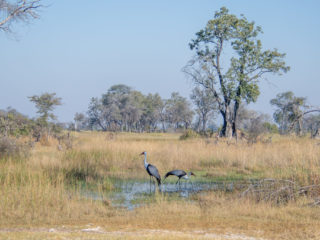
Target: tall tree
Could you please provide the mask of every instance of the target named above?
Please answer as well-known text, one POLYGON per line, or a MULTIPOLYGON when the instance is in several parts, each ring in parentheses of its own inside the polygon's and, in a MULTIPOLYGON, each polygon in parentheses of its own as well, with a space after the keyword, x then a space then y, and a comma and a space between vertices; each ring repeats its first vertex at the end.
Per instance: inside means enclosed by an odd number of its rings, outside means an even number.
POLYGON ((38 109, 37 112, 44 123, 47 123, 49 119, 54 120, 56 119, 56 116, 52 113, 56 106, 58 106, 62 104, 61 99, 60 97, 56 97, 56 93, 44 93, 41 95, 34 95, 27 98, 29 98, 31 102, 35 103, 35 107, 38 109))
POLYGON ((298 135, 302 135, 302 118, 304 114, 306 107, 306 98, 302 97, 296 97, 292 91, 288 91, 283 93, 277 94, 276 98, 271 99, 270 103, 277 108, 273 115, 275 121, 279 126, 280 133, 283 134, 287 133, 291 131, 295 128, 298 135))
POLYGON ((11 32, 11 27, 12 23, 17 22, 29 22, 30 20, 39 18, 39 10, 44 6, 41 4, 42 0, 18 0, 12 1, 4 0, 0 0, 0 31, 9 32, 11 32))
POLYGON ((108 117, 109 125, 113 124, 118 125, 118 126, 122 132, 124 127, 128 128, 128 112, 130 107, 128 106, 130 103, 130 94, 133 90, 131 88, 123 84, 117 84, 119 85, 114 85, 110 87, 106 93, 102 95, 102 104, 109 114, 107 117, 108 117))
POLYGON ((56 120, 56 116, 53 114, 53 110, 54 110, 56 106, 58 106, 62 104, 61 99, 60 97, 56 97, 56 93, 44 93, 40 95, 35 95, 28 97, 30 101, 34 103, 36 108, 37 108, 37 112, 40 116, 37 121, 37 123, 39 131, 37 129, 37 140, 39 140, 42 135, 43 132, 46 132, 47 137, 47 141, 52 127, 50 128, 49 120, 56 120))
POLYGON ((160 94, 149 94, 144 98, 144 102, 143 104, 144 106, 142 118, 142 121, 146 130, 153 131, 156 129, 157 125, 160 121, 161 117, 161 110, 163 105, 163 101, 159 95, 160 94))
POLYGON ((304 128, 308 131, 310 131, 311 137, 312 138, 319 138, 320 136, 320 114, 311 114, 305 118, 304 121, 304 128))
POLYGON ((84 128, 86 127, 86 123, 88 122, 85 115, 82 113, 77 113, 79 112, 75 113, 74 120, 74 130, 79 131, 84 128))
POLYGON ((239 18, 229 12, 227 8, 223 7, 216 12, 213 19, 209 20, 205 28, 196 33, 196 38, 191 41, 190 46, 191 50, 195 50, 196 56, 187 65, 183 71, 187 73, 195 83, 209 89, 217 102, 219 111, 223 119, 223 126, 221 131, 221 135, 227 137, 236 136, 238 110, 242 101, 248 103, 256 101, 260 93, 258 84, 262 76, 266 73, 278 73, 287 72, 289 68, 283 60, 285 54, 279 53, 276 49, 272 50, 263 50, 261 42, 257 37, 262 31, 260 27, 255 26, 255 22, 249 22, 243 15, 239 18), (231 56, 230 61, 228 65, 223 65, 224 60, 222 56, 231 56), (223 50, 228 50, 228 55, 223 55, 223 50), (232 111, 231 105, 234 106, 232 111))
POLYGON ((192 92, 191 96, 191 100, 192 100, 196 107, 196 112, 198 115, 199 120, 202 124, 201 129, 202 132, 205 132, 206 130, 208 119, 213 113, 217 108, 217 107, 215 103, 215 99, 213 96, 211 91, 207 89, 202 89, 198 87, 195 87, 192 92))
POLYGON ((167 102, 166 109, 167 119, 169 123, 173 125, 175 130, 179 127, 182 126, 186 129, 190 126, 192 121, 193 115, 194 114, 190 107, 190 105, 186 98, 185 98, 181 96, 176 92, 171 93, 171 97, 167 102))
POLYGON ((96 98, 91 98, 87 112, 89 120, 89 124, 91 128, 98 126, 98 128, 100 128, 104 131, 106 131, 108 126, 110 123, 107 116, 109 116, 106 109, 103 105, 100 99, 96 98))

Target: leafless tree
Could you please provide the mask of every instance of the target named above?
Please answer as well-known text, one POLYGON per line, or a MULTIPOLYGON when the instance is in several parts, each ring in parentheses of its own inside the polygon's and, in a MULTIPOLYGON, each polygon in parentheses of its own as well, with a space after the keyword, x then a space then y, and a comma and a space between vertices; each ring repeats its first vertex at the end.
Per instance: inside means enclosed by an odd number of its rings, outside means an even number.
POLYGON ((0 31, 7 32, 11 32, 11 27, 12 23, 17 22, 23 22, 27 23, 31 20, 39 18, 39 10, 44 6, 41 4, 42 0, 20 0, 12 1, 4 0, 0 0, 0 31))

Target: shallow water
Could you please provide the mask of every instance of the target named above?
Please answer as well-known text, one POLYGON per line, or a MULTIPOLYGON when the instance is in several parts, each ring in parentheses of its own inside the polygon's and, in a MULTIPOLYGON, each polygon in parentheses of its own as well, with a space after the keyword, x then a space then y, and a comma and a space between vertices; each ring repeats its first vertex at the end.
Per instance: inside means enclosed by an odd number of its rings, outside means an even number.
POLYGON ((154 201, 155 191, 168 197, 187 199, 191 196, 195 194, 202 193, 204 194, 209 191, 216 191, 220 190, 227 191, 232 191, 236 188, 242 188, 246 184, 241 183, 227 182, 207 182, 185 181, 181 181, 181 184, 169 183, 163 183, 161 186, 161 190, 159 191, 158 187, 153 183, 150 185, 149 181, 143 182, 139 181, 135 182, 131 181, 120 181, 114 184, 114 189, 111 191, 102 195, 95 192, 84 192, 84 196, 97 200, 102 200, 106 197, 110 200, 113 206, 118 207, 126 208, 129 210, 131 210, 146 203, 154 201))

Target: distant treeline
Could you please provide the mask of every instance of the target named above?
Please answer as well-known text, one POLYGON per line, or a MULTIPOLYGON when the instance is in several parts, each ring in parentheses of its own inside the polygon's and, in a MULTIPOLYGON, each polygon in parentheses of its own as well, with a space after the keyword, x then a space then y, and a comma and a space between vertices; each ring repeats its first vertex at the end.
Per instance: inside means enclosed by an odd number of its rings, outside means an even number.
POLYGON ((178 92, 173 92, 170 99, 163 99, 157 93, 145 95, 125 85, 113 85, 101 98, 92 98, 89 104, 87 114, 76 113, 74 120, 75 120, 75 130, 86 129, 93 129, 107 131, 152 132, 162 130, 164 133, 169 127, 175 130, 180 128, 185 129, 191 127, 193 119, 195 113, 192 109, 191 103, 184 97, 180 96, 178 92))
MULTIPOLYGON (((75 113, 74 122, 69 124, 69 129, 74 130, 91 130, 114 131, 143 132, 152 132, 159 131, 163 132, 190 129, 200 133, 214 132, 218 132, 222 129, 217 122, 217 116, 219 116, 219 111, 216 103, 208 91, 195 87, 190 96, 190 102, 187 98, 180 96, 178 92, 173 92, 168 100, 161 98, 159 94, 144 94, 125 85, 119 84, 110 87, 105 94, 100 97, 91 98, 87 113, 75 113)), ((316 114, 304 115, 311 108, 306 105, 306 98, 297 97, 291 92, 285 92, 278 95, 273 99, 270 102, 276 109, 273 115, 273 121, 269 115, 250 110, 243 104, 240 106, 237 121, 238 130, 251 134, 255 136, 265 132, 285 134, 294 133, 301 135, 310 131, 312 135, 317 135, 320 124, 320 115, 316 114)))
MULTIPOLYGON (((88 110, 84 113, 76 113, 73 122, 65 123, 59 123, 53 112, 55 107, 61 105, 61 98, 56 97, 54 93, 45 93, 39 96, 35 95, 29 98, 37 107, 38 118, 29 118, 11 107, 0 111, 0 137, 13 137, 28 136, 35 140, 46 142, 49 136, 54 136, 61 139, 63 129, 80 131, 85 130, 141 132, 164 132, 191 129, 196 132, 207 135, 214 132, 220 133, 222 126, 218 122, 219 111, 210 93, 197 87, 193 90, 189 100, 176 92, 172 92, 170 99, 162 99, 159 94, 144 94, 125 85, 121 84, 112 86, 100 97, 93 97, 88 104, 88 110)), ((269 115, 252 110, 247 109, 246 105, 240 105, 237 121, 238 130, 245 134, 254 138, 265 132, 273 133, 288 134, 294 133, 301 136, 309 132, 313 138, 319 136, 320 120, 319 110, 313 110, 306 103, 306 98, 296 96, 291 92, 285 92, 278 95, 269 102, 276 108, 272 120, 269 115)))

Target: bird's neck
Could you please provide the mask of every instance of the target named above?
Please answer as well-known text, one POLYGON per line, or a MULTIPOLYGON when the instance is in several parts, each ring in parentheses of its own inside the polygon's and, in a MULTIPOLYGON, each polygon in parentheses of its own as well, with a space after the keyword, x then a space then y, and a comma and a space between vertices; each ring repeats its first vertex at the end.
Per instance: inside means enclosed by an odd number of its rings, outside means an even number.
POLYGON ((191 176, 191 172, 188 172, 186 176, 185 174, 186 179, 189 179, 191 176))
POLYGON ((147 159, 147 155, 145 152, 144 157, 145 155, 144 160, 144 167, 147 168, 148 164, 147 159))

